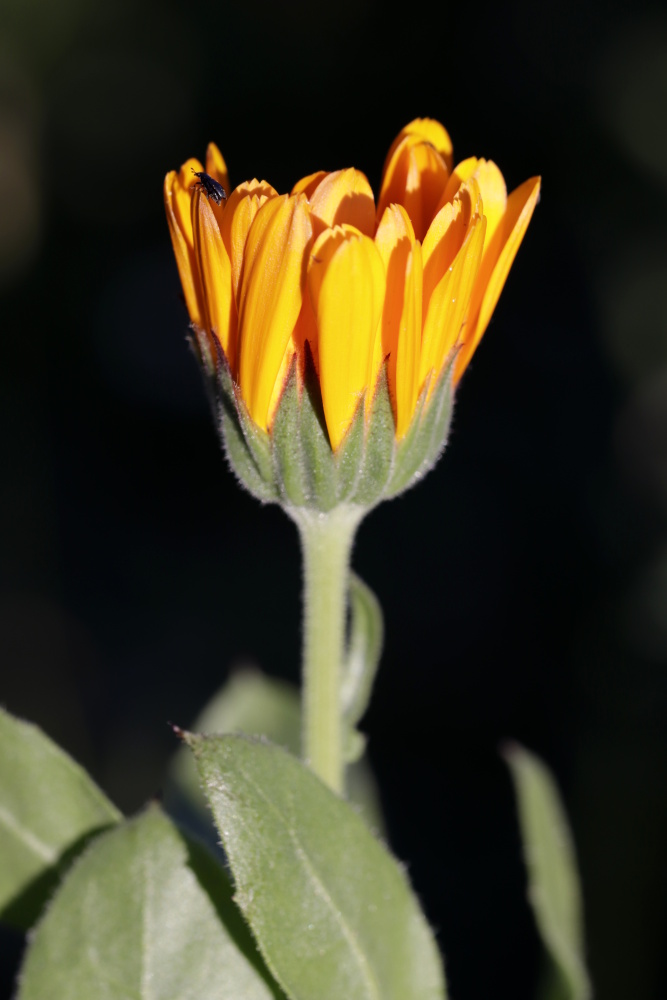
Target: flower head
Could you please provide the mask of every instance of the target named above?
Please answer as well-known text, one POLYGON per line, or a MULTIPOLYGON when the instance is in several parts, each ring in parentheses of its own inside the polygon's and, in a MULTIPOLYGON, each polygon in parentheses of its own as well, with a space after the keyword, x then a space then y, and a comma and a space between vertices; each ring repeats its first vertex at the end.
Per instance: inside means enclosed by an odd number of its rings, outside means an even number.
POLYGON ((446 373, 453 386, 462 376, 488 324, 538 199, 540 179, 531 178, 508 195, 502 174, 493 162, 469 157, 454 168, 451 139, 441 124, 429 119, 416 119, 398 134, 386 158, 377 206, 365 175, 357 170, 320 171, 300 179, 289 194, 280 194, 266 181, 243 182, 218 204, 192 174, 204 171, 230 192, 226 165, 216 145, 209 145, 204 166, 193 158, 166 176, 164 190, 167 217, 186 302, 204 364, 212 371, 220 354, 235 393, 256 429, 271 436, 292 372, 302 395, 307 365, 311 369, 330 449, 336 455, 351 435, 355 420, 364 422, 366 436, 379 387, 385 386, 390 403, 395 446, 405 440, 446 373))

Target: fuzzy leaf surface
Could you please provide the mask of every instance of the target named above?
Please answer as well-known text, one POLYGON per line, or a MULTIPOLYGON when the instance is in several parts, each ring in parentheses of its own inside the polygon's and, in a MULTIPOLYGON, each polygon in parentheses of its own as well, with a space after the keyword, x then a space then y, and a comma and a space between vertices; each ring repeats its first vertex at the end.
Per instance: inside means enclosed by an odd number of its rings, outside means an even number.
MULTIPOLYGON (((210 734, 240 734, 263 737, 299 756, 301 751, 301 708, 299 691, 293 684, 267 675, 256 668, 247 667, 236 670, 207 704, 191 728, 194 732, 210 734)), ((347 770, 346 779, 349 799, 361 812, 370 828, 379 831, 383 830, 384 824, 377 786, 368 761, 362 758, 354 762, 347 770)), ((175 755, 170 771, 170 778, 176 790, 205 822, 210 826, 210 812, 203 793, 192 754, 186 747, 181 747, 175 755)))
POLYGON ((24 930, 32 926, 69 862, 80 851, 91 836, 120 820, 121 815, 97 787, 87 773, 37 727, 16 718, 0 708, 0 918, 24 930))
POLYGON ((291 755, 272 745, 234 736, 204 737, 188 734, 186 738, 193 752, 236 883, 235 898, 247 918, 270 970, 292 1000, 444 1000, 445 990, 441 962, 433 936, 399 864, 369 831, 357 813, 291 755))
POLYGON ((505 757, 509 765, 516 791, 519 818, 528 873, 529 897, 540 935, 553 965, 548 977, 548 997, 561 1000, 589 1000, 592 991, 584 957, 582 901, 573 843, 564 807, 552 774, 540 758, 515 743, 505 750, 505 757))
POLYGON ((270 978, 231 896, 231 888, 224 870, 202 847, 184 836, 156 806, 150 806, 142 815, 97 838, 68 874, 33 936, 21 973, 18 1000, 161 1000, 275 1000, 282 995, 270 978))

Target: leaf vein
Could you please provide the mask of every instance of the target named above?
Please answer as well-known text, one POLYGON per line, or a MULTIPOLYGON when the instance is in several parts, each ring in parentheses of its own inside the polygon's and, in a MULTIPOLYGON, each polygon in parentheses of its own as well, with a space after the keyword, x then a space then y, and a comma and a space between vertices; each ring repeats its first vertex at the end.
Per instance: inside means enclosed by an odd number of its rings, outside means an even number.
POLYGON ((245 770, 241 765, 237 768, 241 775, 267 805, 283 825, 294 845, 296 854, 301 863, 306 874, 316 893, 329 909, 356 961, 367 987, 368 996, 374 1000, 380 1000, 381 994, 376 975, 358 942, 355 934, 329 892, 299 839, 297 832, 279 808, 245 770))
POLYGON ((0 822, 39 857, 43 861, 53 865, 58 861, 60 854, 58 849, 46 843, 27 828, 10 812, 4 807, 0 805, 0 822))

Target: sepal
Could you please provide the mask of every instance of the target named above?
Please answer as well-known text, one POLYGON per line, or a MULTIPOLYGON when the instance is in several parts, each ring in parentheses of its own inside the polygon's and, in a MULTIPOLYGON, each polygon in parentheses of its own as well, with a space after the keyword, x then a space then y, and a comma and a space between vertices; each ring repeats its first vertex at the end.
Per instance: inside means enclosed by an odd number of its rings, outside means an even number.
POLYGON ((366 422, 365 448, 361 465, 359 482, 353 497, 353 502, 362 506, 370 508, 376 505, 383 497, 391 475, 396 453, 395 426, 385 365, 381 370, 366 422))
POLYGON ((218 345, 216 359, 211 358, 211 342, 204 332, 194 329, 194 346, 204 374, 226 456, 235 476, 261 503, 278 503, 288 510, 305 509, 323 514, 342 504, 370 510, 382 500, 399 494, 421 479, 435 463, 446 445, 453 407, 453 369, 455 357, 451 357, 431 390, 433 375, 426 384, 418 400, 412 422, 403 438, 397 442, 394 415, 385 365, 380 371, 370 404, 362 395, 351 423, 336 453, 331 446, 325 420, 319 379, 308 344, 302 361, 295 355, 287 371, 269 434, 252 420, 222 348, 218 345))
POLYGON ((454 396, 453 375, 455 357, 452 357, 436 381, 429 399, 429 390, 433 376, 426 383, 419 398, 412 421, 403 439, 398 443, 392 476, 385 493, 386 498, 396 496, 423 478, 433 467, 446 447, 453 411, 454 396))

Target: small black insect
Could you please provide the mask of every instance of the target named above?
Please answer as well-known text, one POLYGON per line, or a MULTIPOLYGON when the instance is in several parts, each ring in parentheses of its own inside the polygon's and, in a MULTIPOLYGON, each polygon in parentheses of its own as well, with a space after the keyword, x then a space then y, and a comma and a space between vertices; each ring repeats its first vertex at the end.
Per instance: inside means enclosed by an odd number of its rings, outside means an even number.
POLYGON ((206 172, 202 171, 195 171, 192 167, 192 171, 199 180, 191 186, 203 188, 208 198, 212 200, 218 205, 227 198, 226 192, 223 186, 206 172))

